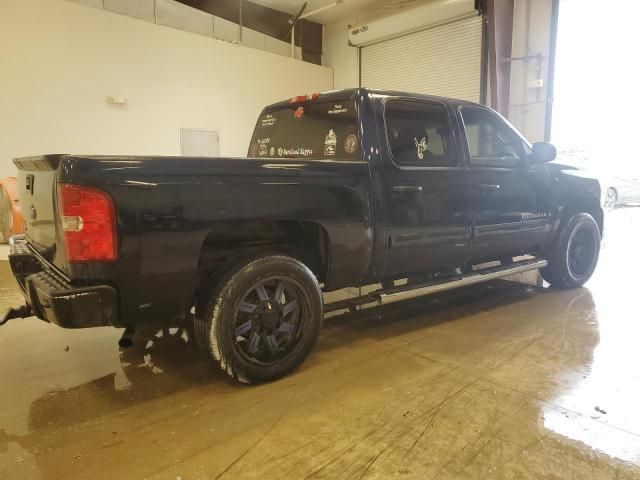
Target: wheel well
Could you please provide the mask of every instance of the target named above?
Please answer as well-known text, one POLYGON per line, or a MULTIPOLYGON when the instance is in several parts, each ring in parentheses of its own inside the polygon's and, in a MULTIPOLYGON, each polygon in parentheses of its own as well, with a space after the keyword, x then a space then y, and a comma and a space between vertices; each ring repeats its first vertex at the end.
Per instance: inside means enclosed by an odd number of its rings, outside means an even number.
POLYGON ((198 291, 212 275, 228 264, 243 257, 253 256, 262 253, 283 253, 301 261, 315 274, 319 282, 325 282, 328 273, 329 257, 329 242, 327 233, 322 226, 314 222, 289 220, 275 221, 252 220, 248 221, 217 221, 203 242, 198 265, 199 282, 198 291))
POLYGON ((568 203, 565 208, 565 212, 563 216, 563 223, 568 221, 574 214, 583 212, 591 215, 595 220, 599 228, 601 237, 603 234, 603 226, 604 216, 602 208, 598 199, 592 198, 578 198, 580 199, 575 199, 568 203))

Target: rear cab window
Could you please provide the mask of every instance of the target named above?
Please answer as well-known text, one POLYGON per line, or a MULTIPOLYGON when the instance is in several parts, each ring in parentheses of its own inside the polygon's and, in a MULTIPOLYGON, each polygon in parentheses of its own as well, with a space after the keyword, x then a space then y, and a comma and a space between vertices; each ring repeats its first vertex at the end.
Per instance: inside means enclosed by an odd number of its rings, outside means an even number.
POLYGON ((249 148, 248 156, 252 158, 301 158, 352 161, 361 160, 356 117, 356 106, 354 100, 342 100, 340 101, 314 101, 292 104, 265 110, 258 120, 249 148))

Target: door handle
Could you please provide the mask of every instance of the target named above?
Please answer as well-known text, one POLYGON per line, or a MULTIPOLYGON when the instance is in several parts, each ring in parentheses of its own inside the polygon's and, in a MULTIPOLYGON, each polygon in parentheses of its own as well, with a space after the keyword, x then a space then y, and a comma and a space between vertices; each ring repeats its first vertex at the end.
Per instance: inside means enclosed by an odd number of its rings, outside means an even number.
POLYGON ((480 187, 481 190, 488 191, 497 191, 501 189, 501 185, 497 184, 481 184, 480 187))
POLYGON ((424 188, 422 186, 414 185, 396 185, 392 186, 392 188, 393 193, 398 193, 402 194, 409 193, 421 192, 424 188))

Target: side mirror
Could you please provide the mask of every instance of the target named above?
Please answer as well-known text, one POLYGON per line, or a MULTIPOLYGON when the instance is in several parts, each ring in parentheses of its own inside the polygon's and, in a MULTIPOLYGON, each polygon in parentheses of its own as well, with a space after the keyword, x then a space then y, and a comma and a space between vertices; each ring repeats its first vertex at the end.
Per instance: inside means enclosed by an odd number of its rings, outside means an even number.
POLYGON ((538 142, 533 144, 532 148, 532 152, 530 158, 532 163, 537 164, 542 163, 546 163, 550 162, 556 158, 557 151, 554 145, 550 143, 546 142, 538 142))

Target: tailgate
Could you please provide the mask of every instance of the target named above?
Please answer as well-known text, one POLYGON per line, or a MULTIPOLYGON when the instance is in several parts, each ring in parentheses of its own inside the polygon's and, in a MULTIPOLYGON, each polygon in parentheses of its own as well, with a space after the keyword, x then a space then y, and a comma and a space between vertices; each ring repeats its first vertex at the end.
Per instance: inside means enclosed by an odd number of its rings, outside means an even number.
POLYGON ((54 257, 56 244, 55 204, 56 174, 62 155, 49 155, 37 157, 28 157, 15 159, 14 163, 18 169, 17 182, 20 203, 24 219, 25 234, 29 244, 39 252, 43 257, 52 262, 54 257))

